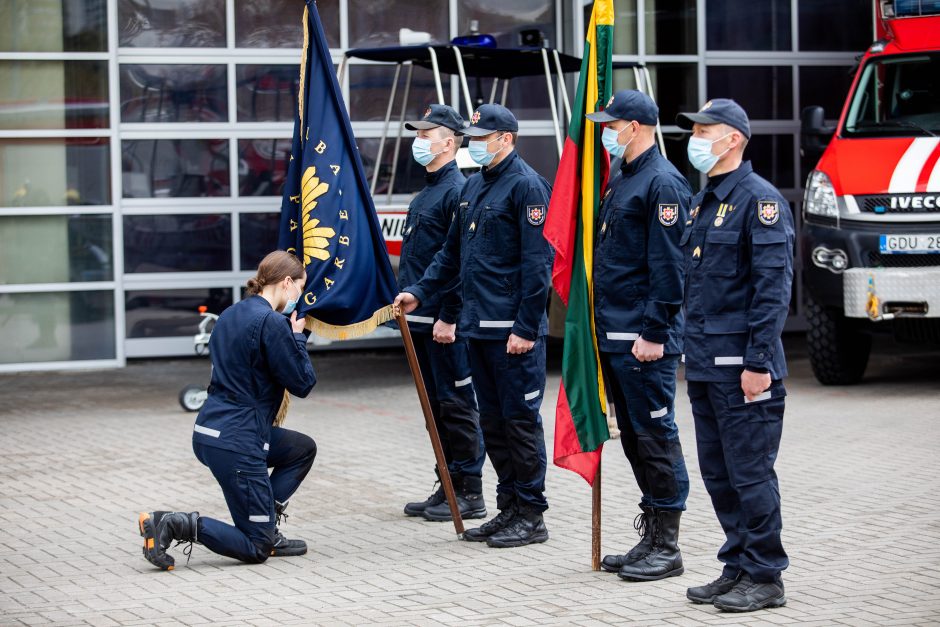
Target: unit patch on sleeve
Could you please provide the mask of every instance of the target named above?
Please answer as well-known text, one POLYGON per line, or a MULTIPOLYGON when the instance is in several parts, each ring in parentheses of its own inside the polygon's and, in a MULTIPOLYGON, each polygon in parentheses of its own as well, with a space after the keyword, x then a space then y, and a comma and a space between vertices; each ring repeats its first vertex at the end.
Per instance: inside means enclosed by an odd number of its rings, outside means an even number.
POLYGON ((544 222, 546 215, 546 209, 544 205, 527 205, 527 219, 530 224, 534 226, 539 226, 544 222))
POLYGON ((662 225, 668 227, 673 225, 677 222, 679 214, 678 204, 658 204, 658 219, 662 225))
POLYGON ((779 219, 779 209, 777 201, 760 201, 758 204, 758 216, 761 223, 768 226, 775 224, 779 219))

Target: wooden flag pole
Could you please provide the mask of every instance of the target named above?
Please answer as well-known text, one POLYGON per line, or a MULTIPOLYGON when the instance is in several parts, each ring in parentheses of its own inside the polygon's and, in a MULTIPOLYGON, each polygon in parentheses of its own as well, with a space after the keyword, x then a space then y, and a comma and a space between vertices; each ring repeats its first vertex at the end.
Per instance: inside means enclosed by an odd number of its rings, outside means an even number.
POLYGON ((436 425, 425 385, 417 358, 412 337, 405 315, 400 309, 396 308, 396 317, 405 347, 406 354, 413 377, 426 423, 444 492, 452 515, 455 531, 460 538, 464 532, 464 527, 455 495, 452 481, 436 425))
POLYGON ((601 571, 601 461, 599 460, 594 482, 592 488, 592 570, 597 571, 601 571))

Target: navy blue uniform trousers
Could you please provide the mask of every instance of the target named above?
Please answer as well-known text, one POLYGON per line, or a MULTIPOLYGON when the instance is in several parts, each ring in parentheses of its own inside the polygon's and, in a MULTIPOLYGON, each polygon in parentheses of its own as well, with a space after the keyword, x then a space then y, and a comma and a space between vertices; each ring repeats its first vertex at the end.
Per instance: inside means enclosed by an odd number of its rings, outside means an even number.
POLYGON ((450 344, 436 343, 430 333, 412 332, 416 353, 450 473, 455 476, 466 475, 481 477, 485 457, 484 445, 479 423, 479 415, 473 387, 467 340, 461 338, 450 344))
POLYGON ((194 452, 197 458, 210 469, 221 488, 233 521, 232 525, 207 517, 199 517, 197 540, 213 552, 248 563, 263 563, 271 553, 276 523, 274 505, 275 500, 284 503, 293 495, 311 468, 316 454, 316 445, 313 439, 302 433, 273 426, 267 460, 194 442, 194 452), (274 468, 269 476, 268 468, 274 468))
POLYGON ((469 343, 473 379, 480 410, 480 421, 487 453, 497 474, 497 507, 502 510, 515 504, 542 511, 548 508, 544 493, 547 461, 542 421, 539 411, 545 386, 546 350, 544 337, 539 337, 530 351, 519 355, 507 354, 506 340, 484 340, 470 338, 469 343))
POLYGON ((699 462, 702 476, 717 516, 726 536, 726 541, 719 551, 718 559, 725 564, 723 574, 732 578, 744 570, 755 582, 775 582, 789 563, 781 541, 782 526, 778 480, 774 468, 781 438, 785 401, 785 390, 781 381, 773 381, 766 400, 746 403, 739 382, 714 382, 688 381, 688 391, 694 416, 699 462))
POLYGON ((601 362, 616 410, 616 417, 622 446, 633 471, 642 494, 640 505, 669 510, 684 510, 689 490, 689 480, 676 425, 674 402, 679 355, 667 355, 653 362, 640 362, 630 353, 615 353, 601 352, 601 362))

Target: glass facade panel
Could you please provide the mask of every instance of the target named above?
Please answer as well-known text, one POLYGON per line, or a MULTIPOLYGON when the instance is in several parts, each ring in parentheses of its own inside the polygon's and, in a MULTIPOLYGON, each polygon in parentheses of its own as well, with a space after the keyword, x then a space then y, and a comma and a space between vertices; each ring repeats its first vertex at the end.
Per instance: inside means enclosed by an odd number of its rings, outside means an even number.
MULTIPOLYGON (((613 54, 634 55, 638 53, 638 29, 636 0, 614 0, 615 20, 613 54)), ((593 4, 585 6, 583 19, 586 30, 589 25, 593 4)), ((584 39, 577 43, 579 48, 583 47, 584 39)), ((580 57, 582 52, 580 49, 575 55, 580 57)))
POLYGON ((791 24, 791 0, 764 0, 757 2, 750 0, 706 0, 706 45, 709 50, 743 50, 783 51, 792 49, 791 24))
POLYGON ((697 39, 696 35, 697 21, 696 0, 645 0, 645 34, 647 54, 674 55, 697 53, 697 39))
MULTIPOLYGON (((425 186, 425 169, 414 161, 411 152, 411 145, 415 133, 407 131, 402 140, 397 161, 398 162, 393 193, 412 193, 417 192, 425 186)), ((376 204, 383 204, 386 200, 377 196, 387 192, 391 174, 394 146, 394 138, 386 141, 382 156, 379 175, 375 191, 376 199, 376 204)), ((379 143, 379 138, 359 138, 357 142, 364 168, 367 183, 371 184, 379 143)))
POLYGON ((228 122, 226 65, 121 64, 120 69, 121 118, 123 123, 200 122, 228 122))
MULTIPOLYGON (((448 31, 449 19, 448 3, 439 0, 360 0, 348 0, 348 12, 351 17, 349 24, 349 44, 350 48, 400 45, 400 30, 406 28, 413 31, 429 33, 433 42, 441 43, 449 41, 448 31)), ((511 15, 515 10, 507 10, 504 5, 503 12, 511 15)))
MULTIPOLYGON (((539 30, 552 48, 556 45, 555 36, 556 29, 554 0, 514 0, 510 2, 503 0, 457 0, 457 29, 459 34, 466 34, 470 32, 471 21, 477 21, 480 32, 494 36, 499 47, 517 47, 521 45, 520 33, 524 30, 539 30)), ((419 3, 423 11, 427 3, 419 3)), ((441 12, 446 21, 447 10, 441 12)), ((416 30, 428 30, 424 28, 416 30)))
MULTIPOLYGON (((348 68, 349 84, 349 115, 353 121, 382 121, 385 117, 395 73, 395 67, 391 65, 353 65, 348 68)), ((422 115, 428 104, 438 102, 433 73, 429 70, 415 66, 404 120, 417 119, 422 115)), ((393 120, 397 121, 401 106, 401 101, 407 78, 407 71, 404 67, 399 78, 395 104, 393 108, 393 120)), ((445 87, 445 99, 450 92, 445 87)))
POLYGON ((815 0, 799 0, 798 7, 799 33, 799 48, 805 51, 835 51, 862 52, 875 40, 871 2, 862 9, 858 0, 829 0, 822 2, 815 0))
MULTIPOLYGON (((538 119, 551 120, 551 112, 544 75, 519 77, 509 81, 505 106, 512 111, 517 118, 525 120, 538 119)), ((492 91, 493 79, 468 79, 468 86, 475 108, 484 103, 489 102, 492 91)), ((456 108, 465 119, 469 118, 466 109, 465 101, 461 93, 461 97, 456 108)), ((495 102, 500 103, 504 82, 500 80, 495 97, 495 102)), ((556 83, 553 68, 553 88, 556 83)), ((558 97, 556 92, 556 103, 558 97)))
POLYGON ((846 66, 801 66, 799 70, 799 81, 800 109, 810 106, 818 105, 824 108, 826 118, 832 120, 839 118, 854 75, 854 67, 846 66))
POLYGON ((107 0, 3 0, 0 4, 0 51, 7 52, 99 52, 107 50, 107 0))
POLYGON ((245 271, 255 271, 262 258, 277 248, 280 213, 250 213, 239 215, 240 233, 240 270, 245 271))
POLYGON ((225 10, 225 0, 174 0, 170 2, 154 2, 150 0, 118 0, 119 46, 156 48, 167 47, 226 47, 225 10))
POLYGON ((0 346, 0 364, 109 359, 115 359, 114 292, 110 290, 43 293, 0 293, 0 346))
POLYGON ((111 176, 109 142, 108 138, 51 138, 47 139, 0 139, 0 207, 64 206, 69 205, 108 205, 111 200, 110 186, 111 176))
POLYGON ((199 306, 206 306, 209 313, 221 314, 223 310, 232 304, 232 290, 228 288, 199 288, 195 289, 161 290, 129 290, 125 294, 126 330, 125 334, 126 338, 138 338, 194 336, 202 319, 198 310, 199 306))
POLYGON ((527 136, 523 134, 518 137, 516 149, 522 158, 551 184, 555 178, 559 159, 556 140, 554 136, 527 136))
POLYGON ((109 124, 108 65, 106 61, 0 61, 0 84, 3 88, 0 92, 0 129, 46 129, 107 128, 109 124))
POLYGON ((197 215, 141 215, 123 216, 125 273, 182 272, 232 271, 231 254, 231 217, 226 214, 201 214, 197 215))
POLYGON ((14 284, 107 281, 113 280, 112 219, 111 215, 46 215, 42 216, 0 216, 0 284, 14 284))
POLYGON ((745 159, 751 160, 755 172, 772 183, 776 188, 793 188, 797 186, 794 174, 794 135, 752 135, 745 152, 745 159))
POLYGON ((225 139, 153 139, 147 140, 127 140, 122 142, 123 197, 128 198, 205 197, 230 196, 229 157, 229 141, 225 139))
MULTIPOLYGON (((303 44, 303 2, 298 0, 240 0, 235 3, 235 38, 237 47, 260 48, 301 48, 303 44)), ((328 44, 332 48, 338 48, 340 40, 339 30, 339 0, 317 0, 316 5, 328 44)))
POLYGON ((236 86, 237 114, 238 122, 267 122, 272 121, 293 122, 297 109, 297 96, 299 88, 299 73, 297 65, 237 65, 236 70, 236 86))
POLYGON ((238 139, 238 156, 239 196, 282 196, 292 144, 291 138, 273 139, 238 139))
POLYGON ((793 71, 791 66, 712 66, 707 69, 707 95, 708 99, 719 98, 732 98, 744 108, 751 120, 761 119, 774 120, 794 118, 793 105, 793 71))

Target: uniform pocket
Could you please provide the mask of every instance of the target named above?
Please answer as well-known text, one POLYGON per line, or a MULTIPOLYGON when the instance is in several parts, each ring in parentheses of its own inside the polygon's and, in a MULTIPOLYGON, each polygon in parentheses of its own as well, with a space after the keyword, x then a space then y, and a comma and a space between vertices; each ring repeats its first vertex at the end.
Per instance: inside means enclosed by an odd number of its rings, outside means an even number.
POLYGON ((237 469, 236 472, 239 491, 243 499, 243 512, 249 523, 268 524, 273 524, 273 494, 268 473, 260 470, 247 470, 237 469))
POLYGON ((752 238, 752 246, 753 250, 752 259, 753 266, 759 268, 784 268, 791 253, 787 241, 786 233, 766 230, 753 233, 752 238))
POLYGON ((744 358, 748 334, 748 322, 746 314, 742 313, 720 315, 705 316, 703 328, 709 353, 708 358, 714 367, 727 367, 742 368, 744 364, 744 358))
POLYGON ((740 231, 733 231, 709 230, 705 237, 705 248, 702 261, 706 273, 715 276, 733 277, 738 274, 740 254, 740 231))
POLYGON ((518 254, 519 242, 518 226, 514 219, 511 208, 507 205, 489 205, 484 208, 482 219, 483 223, 484 250, 489 254, 512 258, 518 254))

